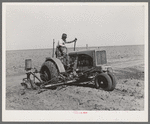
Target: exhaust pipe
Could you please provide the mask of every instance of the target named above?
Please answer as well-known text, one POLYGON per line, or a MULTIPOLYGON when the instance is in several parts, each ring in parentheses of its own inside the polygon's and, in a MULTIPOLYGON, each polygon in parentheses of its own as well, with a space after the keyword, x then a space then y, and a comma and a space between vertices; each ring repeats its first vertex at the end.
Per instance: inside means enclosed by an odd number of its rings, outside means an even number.
POLYGON ((55 45, 54 47, 55 43, 54 38, 53 40, 53 53, 52 57, 54 58, 54 49, 55 45))

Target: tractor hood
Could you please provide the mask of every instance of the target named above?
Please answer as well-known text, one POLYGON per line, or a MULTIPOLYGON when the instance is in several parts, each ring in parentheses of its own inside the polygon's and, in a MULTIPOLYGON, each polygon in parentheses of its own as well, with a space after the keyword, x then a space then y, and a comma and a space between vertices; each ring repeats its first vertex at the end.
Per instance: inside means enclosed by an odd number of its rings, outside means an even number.
POLYGON ((106 51, 104 50, 84 50, 82 51, 74 51, 69 53, 68 55, 70 56, 74 56, 87 55, 91 57, 92 60, 93 58, 93 65, 95 66, 99 66, 103 64, 107 64, 106 51))
POLYGON ((95 54, 95 50, 85 50, 81 51, 74 51, 69 53, 68 55, 71 56, 75 55, 86 54, 92 57, 93 57, 93 54, 95 54))

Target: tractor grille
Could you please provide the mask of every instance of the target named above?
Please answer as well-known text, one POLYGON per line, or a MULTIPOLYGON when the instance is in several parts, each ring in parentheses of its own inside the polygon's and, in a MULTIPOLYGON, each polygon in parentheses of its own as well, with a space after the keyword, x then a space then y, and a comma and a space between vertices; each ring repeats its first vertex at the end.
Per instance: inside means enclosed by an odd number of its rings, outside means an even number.
POLYGON ((97 65, 102 64, 106 64, 107 63, 106 52, 105 50, 101 51, 96 51, 96 53, 97 65))

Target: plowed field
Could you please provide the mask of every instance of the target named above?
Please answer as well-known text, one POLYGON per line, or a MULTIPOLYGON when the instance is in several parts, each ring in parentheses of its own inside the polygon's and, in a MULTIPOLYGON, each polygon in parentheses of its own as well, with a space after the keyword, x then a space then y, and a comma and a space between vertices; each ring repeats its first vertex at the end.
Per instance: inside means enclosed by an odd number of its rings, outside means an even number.
MULTIPOLYGON (((96 89, 92 82, 84 82, 80 84, 76 84, 68 85, 63 87, 61 86, 54 90, 50 89, 43 92, 39 93, 35 90, 26 90, 22 96, 20 92, 21 86, 20 84, 25 76, 25 72, 24 67, 25 59, 32 59, 33 63, 33 66, 39 70, 46 57, 51 56, 52 50, 47 49, 39 50, 32 50, 10 51, 6 51, 6 110, 144 110, 144 46, 114 46, 112 47, 100 47, 101 50, 106 50, 107 56, 108 65, 112 66, 117 79, 117 85, 114 91, 108 92, 101 89, 96 89)), ((77 48, 80 50, 85 48, 77 48)), ((72 52, 72 49, 68 50, 72 52)), ((93 49, 92 47, 88 49, 93 49)))

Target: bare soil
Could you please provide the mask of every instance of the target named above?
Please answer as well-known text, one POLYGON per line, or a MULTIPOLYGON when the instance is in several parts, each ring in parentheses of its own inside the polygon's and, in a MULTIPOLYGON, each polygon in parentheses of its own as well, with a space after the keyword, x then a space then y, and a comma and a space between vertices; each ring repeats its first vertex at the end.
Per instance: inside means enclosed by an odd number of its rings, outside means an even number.
POLYGON ((108 92, 101 89, 96 89, 93 82, 85 82, 78 84, 72 84, 64 86, 60 86, 56 89, 47 89, 39 94, 37 90, 27 90, 22 94, 22 88, 20 84, 25 76, 24 65, 24 60, 28 58, 32 59, 35 67, 39 69, 42 64, 47 56, 52 53, 47 50, 41 50, 19 51, 8 51, 6 54, 7 58, 6 59, 6 109, 9 110, 140 110, 140 111, 144 110, 144 46, 119 46, 117 47, 109 47, 99 48, 106 50, 107 54, 108 65, 111 65, 113 69, 117 79, 117 85, 114 91, 108 92))

